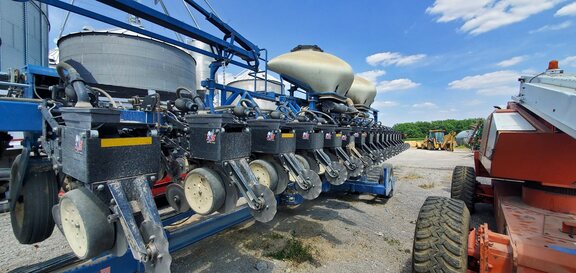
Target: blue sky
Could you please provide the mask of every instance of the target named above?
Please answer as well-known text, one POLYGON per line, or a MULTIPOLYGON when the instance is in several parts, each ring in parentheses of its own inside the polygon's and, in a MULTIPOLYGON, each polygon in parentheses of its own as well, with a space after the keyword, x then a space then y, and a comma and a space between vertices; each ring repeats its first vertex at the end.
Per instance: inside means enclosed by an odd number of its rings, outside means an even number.
MULTIPOLYGON (((576 72, 576 1, 563 0, 432 0, 428 1, 304 0, 212 0, 211 3, 220 17, 260 47, 268 49, 270 58, 282 54, 299 44, 315 44, 350 63, 356 73, 370 78, 378 87, 378 94, 373 107, 380 110, 380 119, 389 126, 400 122, 454 118, 486 117, 495 105, 504 105, 518 90, 517 78, 523 74, 533 74, 545 70, 550 59, 558 59, 562 68, 576 72)), ((72 14, 64 32, 77 31, 83 26, 91 26, 98 30, 110 27, 72 14)), ((165 0, 172 15, 192 24, 180 0, 165 0)), ((109 14, 119 19, 126 18, 126 14, 113 12, 92 0, 77 0, 78 5, 109 14)), ((57 38, 64 12, 53 8, 50 12, 52 24, 51 39, 57 38)), ((216 33, 205 20, 199 17, 201 29, 216 33)), ((144 22, 146 29, 163 32, 161 28, 144 22)), ((143 3, 153 5, 154 0, 139 0, 143 3)), ((229 68, 232 73, 239 71, 229 68)))

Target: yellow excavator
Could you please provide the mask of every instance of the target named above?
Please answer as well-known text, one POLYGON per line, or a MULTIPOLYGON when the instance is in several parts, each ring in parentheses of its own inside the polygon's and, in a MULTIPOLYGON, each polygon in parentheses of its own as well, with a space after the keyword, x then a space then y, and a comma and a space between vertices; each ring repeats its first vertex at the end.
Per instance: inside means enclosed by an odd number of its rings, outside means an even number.
POLYGON ((417 149, 438 150, 454 151, 454 148, 456 144, 456 138, 455 140, 456 132, 451 132, 447 134, 445 130, 430 130, 428 134, 422 143, 417 143, 416 146, 417 149))

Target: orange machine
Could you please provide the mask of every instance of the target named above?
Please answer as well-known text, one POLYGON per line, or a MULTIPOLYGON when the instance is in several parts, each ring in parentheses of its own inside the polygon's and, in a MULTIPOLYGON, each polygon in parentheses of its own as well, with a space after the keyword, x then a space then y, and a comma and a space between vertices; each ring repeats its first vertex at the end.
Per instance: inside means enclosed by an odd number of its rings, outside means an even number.
POLYGON ((452 179, 451 198, 429 197, 421 209, 416 225, 413 255, 413 272, 515 272, 528 273, 551 272, 563 273, 576 271, 576 75, 565 75, 554 60, 547 71, 534 77, 521 77, 520 82, 520 92, 506 108, 494 111, 484 124, 481 148, 474 155, 474 167, 457 166, 454 170, 452 179), (494 227, 484 224, 470 230, 470 215, 476 203, 493 203, 496 222, 494 227))

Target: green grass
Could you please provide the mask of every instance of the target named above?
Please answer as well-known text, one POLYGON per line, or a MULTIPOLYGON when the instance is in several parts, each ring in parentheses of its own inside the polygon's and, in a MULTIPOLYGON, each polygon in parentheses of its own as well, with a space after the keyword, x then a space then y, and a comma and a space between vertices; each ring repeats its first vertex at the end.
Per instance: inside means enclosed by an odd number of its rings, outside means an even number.
POLYGON ((416 141, 421 142, 425 139, 423 138, 406 138, 405 141, 416 141))
POLYGON ((273 252, 266 254, 266 256, 279 260, 288 260, 297 263, 309 262, 313 262, 314 260, 312 253, 312 247, 305 245, 300 241, 294 238, 291 238, 283 249, 273 252))

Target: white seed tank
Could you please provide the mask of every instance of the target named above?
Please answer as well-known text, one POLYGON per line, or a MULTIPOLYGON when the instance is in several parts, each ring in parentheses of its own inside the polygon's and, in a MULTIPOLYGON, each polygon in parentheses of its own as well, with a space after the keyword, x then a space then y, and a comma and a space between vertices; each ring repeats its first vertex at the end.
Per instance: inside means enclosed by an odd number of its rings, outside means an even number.
POLYGON ((352 100, 355 105, 363 105, 367 107, 371 106, 375 99, 377 92, 376 86, 370 81, 366 79, 359 76, 354 76, 354 81, 352 85, 345 95, 352 100))
POLYGON ((48 12, 48 6, 37 1, 18 2, 16 1, 2 0, 0 3, 0 72, 7 72, 9 68, 20 69, 28 64, 44 66, 48 66, 48 33, 49 29, 48 12))
POLYGON ((323 52, 318 46, 298 46, 288 53, 279 56, 273 59, 268 62, 268 68, 273 71, 279 74, 288 81, 299 86, 307 91, 318 93, 323 93, 334 92, 340 95, 344 96, 349 89, 353 82, 354 78, 352 67, 345 61, 333 55, 323 52))

